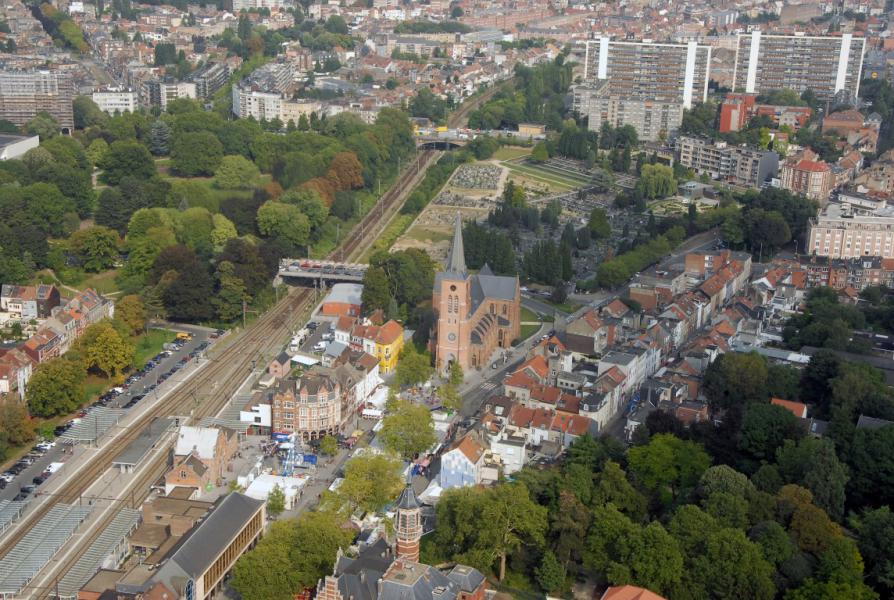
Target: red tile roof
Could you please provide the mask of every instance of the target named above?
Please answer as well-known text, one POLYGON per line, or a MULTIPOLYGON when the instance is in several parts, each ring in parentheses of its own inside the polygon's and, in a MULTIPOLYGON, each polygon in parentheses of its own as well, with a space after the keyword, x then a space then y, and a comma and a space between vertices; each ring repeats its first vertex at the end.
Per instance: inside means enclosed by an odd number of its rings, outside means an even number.
POLYGON ((782 407, 790 411, 798 418, 806 418, 807 414, 807 405, 803 403, 777 398, 771 398, 771 404, 782 407))

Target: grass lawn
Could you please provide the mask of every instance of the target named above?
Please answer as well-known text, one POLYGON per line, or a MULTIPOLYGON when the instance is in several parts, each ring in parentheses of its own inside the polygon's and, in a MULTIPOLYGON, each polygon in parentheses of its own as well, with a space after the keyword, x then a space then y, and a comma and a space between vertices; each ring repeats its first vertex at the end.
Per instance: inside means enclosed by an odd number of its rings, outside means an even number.
POLYGON ((540 329, 541 325, 539 324, 527 325, 522 325, 520 330, 519 340, 526 340, 534 334, 540 329))
POLYGON ((503 164, 512 172, 539 183, 549 186, 551 190, 559 192, 572 190, 579 186, 567 182, 551 176, 547 176, 523 166, 507 162, 503 164))
POLYGON ((168 343, 173 341, 175 337, 175 333, 169 330, 159 329, 150 329, 147 333, 139 337, 135 342, 136 349, 134 362, 135 368, 139 369, 146 364, 146 362, 161 351, 164 343, 168 343))
POLYGON ((530 155, 533 149, 531 148, 512 146, 502 146, 494 153, 493 158, 499 160, 509 160, 530 155))
POLYGON ((521 308, 521 322, 531 322, 540 320, 540 316, 533 311, 523 306, 521 308))
POLYGON ((452 232, 448 232, 429 229, 422 227, 418 227, 412 228, 406 233, 406 237, 422 242, 429 241, 435 243, 443 241, 447 241, 452 239, 452 232))
POLYGON ((82 289, 91 288, 95 289, 99 294, 107 295, 119 291, 115 282, 115 278, 119 271, 115 269, 105 271, 91 275, 82 282, 76 286, 82 289))

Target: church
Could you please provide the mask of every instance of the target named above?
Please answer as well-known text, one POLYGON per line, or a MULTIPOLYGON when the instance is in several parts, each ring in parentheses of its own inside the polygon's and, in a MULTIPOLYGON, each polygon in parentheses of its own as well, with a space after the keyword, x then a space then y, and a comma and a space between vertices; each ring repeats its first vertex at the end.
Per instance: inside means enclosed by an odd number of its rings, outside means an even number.
POLYGON ((436 274, 434 285, 432 305, 436 314, 436 328, 432 342, 437 370, 442 374, 447 372, 452 362, 456 362, 465 370, 486 367, 497 349, 510 347, 520 334, 520 292, 518 276, 495 276, 486 263, 478 274, 470 274, 466 268, 462 235, 462 222, 459 214, 456 215, 454 235, 445 266, 445 270, 436 274))

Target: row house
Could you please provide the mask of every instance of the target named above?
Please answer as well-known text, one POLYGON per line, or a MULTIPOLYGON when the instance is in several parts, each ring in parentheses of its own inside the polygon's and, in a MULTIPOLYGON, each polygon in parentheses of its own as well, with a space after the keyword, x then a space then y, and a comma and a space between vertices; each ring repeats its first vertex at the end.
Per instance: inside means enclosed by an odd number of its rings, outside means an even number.
POLYGON ((849 287, 859 291, 867 287, 884 285, 890 287, 894 286, 894 259, 877 256, 869 256, 851 259, 831 259, 827 257, 813 256, 803 258, 799 267, 806 275, 806 287, 828 286, 841 291, 849 287))
POLYGON ((24 400, 27 383, 32 375, 34 364, 28 355, 20 349, 16 348, 0 349, 0 396, 16 395, 20 400, 24 400))
POLYGON ((28 321, 36 319, 45 319, 49 317, 53 309, 59 306, 61 302, 59 290, 53 285, 42 284, 35 286, 24 286, 4 284, 0 288, 0 311, 10 313, 12 318, 22 321, 28 321))
POLYGON ((360 320, 350 317, 341 316, 337 321, 334 335, 335 341, 347 344, 352 350, 365 352, 377 358, 382 375, 387 375, 395 370, 399 356, 404 344, 404 328, 394 320, 390 320, 384 323, 375 324, 369 319, 360 320))
POLYGON ((661 360, 661 353, 657 346, 643 344, 610 351, 600 359, 598 373, 601 375, 613 368, 617 368, 625 377, 622 387, 622 394, 629 394, 640 387, 645 380, 659 368, 661 360))

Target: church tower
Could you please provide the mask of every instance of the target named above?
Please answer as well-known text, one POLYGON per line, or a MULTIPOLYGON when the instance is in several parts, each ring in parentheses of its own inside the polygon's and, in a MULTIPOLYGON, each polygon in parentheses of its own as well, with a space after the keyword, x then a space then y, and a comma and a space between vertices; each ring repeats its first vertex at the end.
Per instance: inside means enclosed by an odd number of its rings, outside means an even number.
POLYGON ((397 558, 417 563, 419 562, 420 547, 422 532, 421 508, 411 484, 408 483, 402 492, 398 499, 396 519, 397 519, 396 535, 397 539, 396 550, 397 558))
POLYGON ((469 369, 469 353, 470 333, 469 329, 470 293, 470 279, 465 262, 462 232, 462 223, 459 212, 456 214, 453 240, 447 258, 445 271, 438 274, 436 281, 436 289, 439 293, 436 345, 436 366, 439 372, 444 373, 448 370, 451 362, 458 362, 463 369, 469 369))

